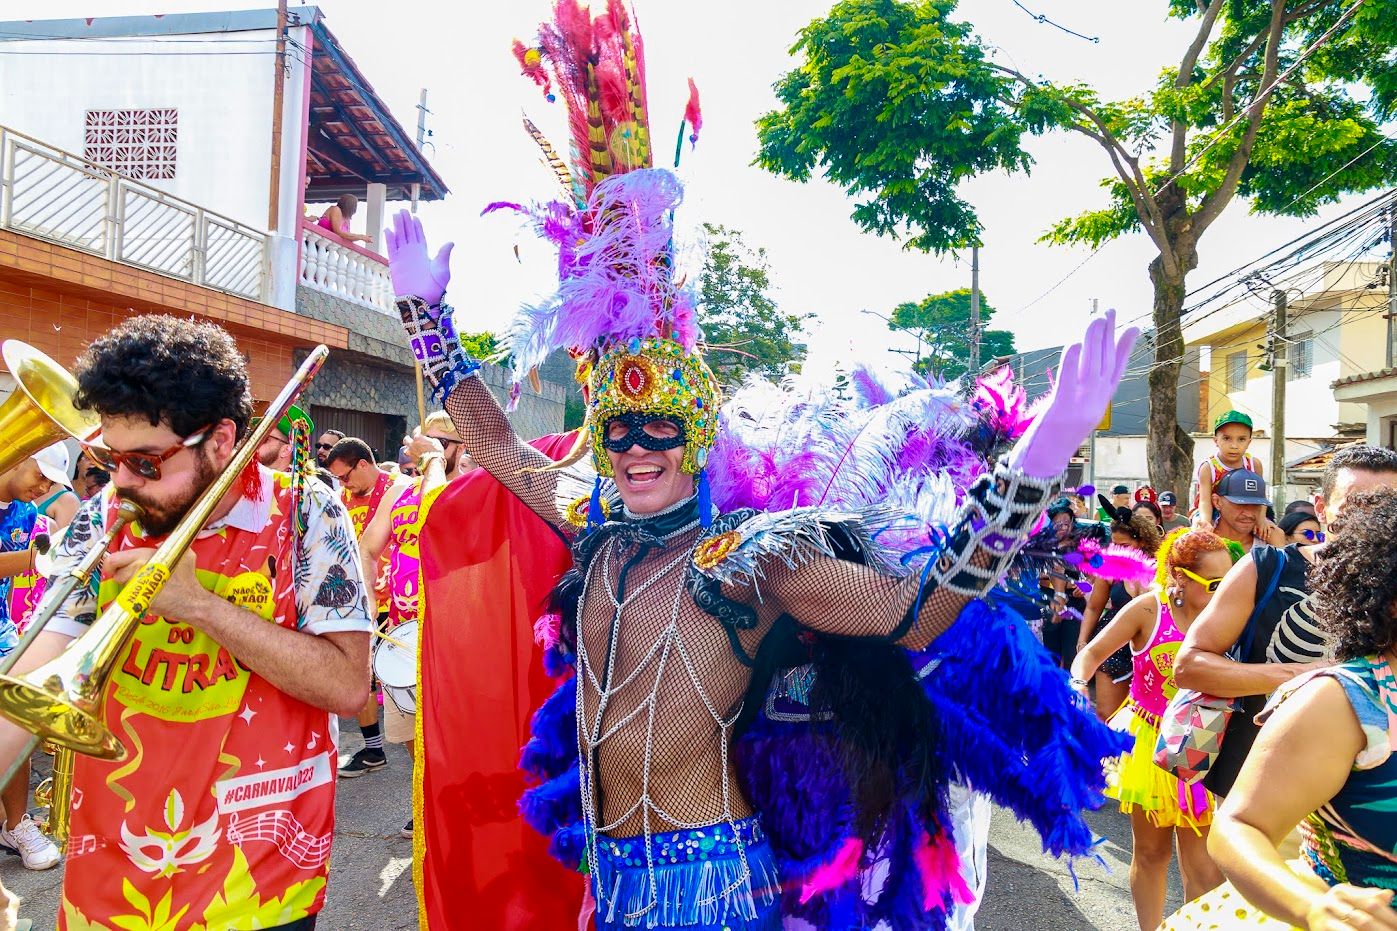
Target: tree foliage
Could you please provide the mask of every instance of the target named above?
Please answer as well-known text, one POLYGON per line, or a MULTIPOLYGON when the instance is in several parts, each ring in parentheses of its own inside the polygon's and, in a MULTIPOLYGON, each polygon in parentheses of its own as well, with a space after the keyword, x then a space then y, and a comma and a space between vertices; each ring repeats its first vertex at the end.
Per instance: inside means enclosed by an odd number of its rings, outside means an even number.
MULTIPOLYGON (((1054 131, 1072 131, 1093 140, 1104 156, 1106 203, 1055 223, 1042 236, 1047 243, 1099 245, 1132 232, 1147 234, 1158 253, 1147 269, 1154 289, 1154 363, 1151 368, 1150 458, 1152 479, 1159 487, 1180 487, 1190 468, 1192 441, 1176 424, 1177 381, 1183 349, 1180 318, 1188 274, 1197 266, 1199 240, 1229 205, 1242 198, 1258 213, 1305 216, 1346 194, 1371 190, 1397 182, 1397 143, 1385 136, 1381 124, 1397 110, 1397 70, 1388 66, 1397 43, 1397 0, 1164 0, 1160 11, 1197 26, 1188 43, 1154 83, 1123 99, 1107 99, 1087 84, 1047 81, 999 63, 966 21, 956 19, 958 0, 838 0, 828 15, 801 29, 793 50, 801 62, 775 85, 781 108, 759 119, 759 165, 801 182, 820 172, 854 197, 853 219, 864 230, 901 239, 908 248, 945 253, 978 243, 984 234, 975 208, 959 195, 959 182, 990 171, 1023 172, 1031 168, 1024 137, 1054 131)), ((1157 38, 1144 26, 1136 40, 1142 49, 1157 49, 1157 38)))
MULTIPOLYGON (((892 312, 889 328, 907 331, 919 337, 919 355, 913 367, 923 375, 944 380, 958 378, 968 371, 971 354, 971 292, 968 287, 926 297, 922 301, 901 303, 892 312)), ((1015 352, 1013 333, 1003 330, 993 330, 985 328, 995 312, 981 294, 980 314, 981 338, 981 359, 985 361, 1015 352)))
POLYGON ((782 312, 770 295, 769 265, 764 248, 751 249, 744 241, 741 232, 719 225, 705 224, 703 229, 708 241, 708 251, 699 282, 699 320, 709 347, 708 362, 724 386, 738 385, 750 372, 778 380, 798 366, 805 354, 805 344, 798 342, 805 324, 814 315, 782 312))

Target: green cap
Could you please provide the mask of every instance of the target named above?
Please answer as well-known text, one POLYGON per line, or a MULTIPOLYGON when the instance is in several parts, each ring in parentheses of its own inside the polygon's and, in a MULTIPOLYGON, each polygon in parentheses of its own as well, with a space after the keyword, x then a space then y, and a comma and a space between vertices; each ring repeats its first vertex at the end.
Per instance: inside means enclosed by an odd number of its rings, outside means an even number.
POLYGON ((276 428, 287 437, 291 436, 293 423, 299 421, 304 423, 312 435, 314 434, 314 424, 310 417, 300 408, 294 404, 289 406, 285 414, 278 420, 276 428))
POLYGON ((1249 430, 1254 430, 1253 422, 1250 416, 1235 410, 1229 410, 1218 418, 1214 426, 1214 434, 1223 427, 1230 424, 1236 424, 1244 426, 1249 430))

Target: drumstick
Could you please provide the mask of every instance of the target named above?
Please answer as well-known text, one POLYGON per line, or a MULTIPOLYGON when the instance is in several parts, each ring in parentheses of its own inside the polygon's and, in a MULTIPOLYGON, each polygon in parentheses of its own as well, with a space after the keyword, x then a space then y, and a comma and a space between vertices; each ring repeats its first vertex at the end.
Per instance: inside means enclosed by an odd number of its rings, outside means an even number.
POLYGON ((409 645, 386 634, 376 629, 373 632, 373 634, 386 642, 403 650, 408 651, 415 651, 415 646, 409 645))

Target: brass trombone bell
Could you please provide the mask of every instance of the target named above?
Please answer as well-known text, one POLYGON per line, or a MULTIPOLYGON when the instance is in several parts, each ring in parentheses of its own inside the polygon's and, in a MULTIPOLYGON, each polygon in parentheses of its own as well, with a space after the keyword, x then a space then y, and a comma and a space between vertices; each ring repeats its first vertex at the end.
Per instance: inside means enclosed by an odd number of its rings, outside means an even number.
POLYGON ((72 375, 42 352, 20 341, 11 339, 0 344, 0 355, 17 384, 16 390, 0 406, 0 474, 10 470, 47 446, 67 438, 88 439, 99 430, 100 421, 96 413, 77 410, 72 402, 78 386, 72 375))

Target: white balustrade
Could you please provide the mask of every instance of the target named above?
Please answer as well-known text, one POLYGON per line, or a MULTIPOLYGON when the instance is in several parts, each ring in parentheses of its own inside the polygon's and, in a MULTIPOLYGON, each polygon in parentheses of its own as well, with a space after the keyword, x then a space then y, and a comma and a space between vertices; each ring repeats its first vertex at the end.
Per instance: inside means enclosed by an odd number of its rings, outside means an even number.
POLYGON ((373 253, 352 246, 328 234, 311 221, 304 221, 301 230, 301 257, 300 280, 303 285, 359 305, 369 307, 396 317, 387 261, 373 253))
POLYGON ((269 235, 0 125, 0 227, 252 300, 266 301, 268 290, 269 235))

